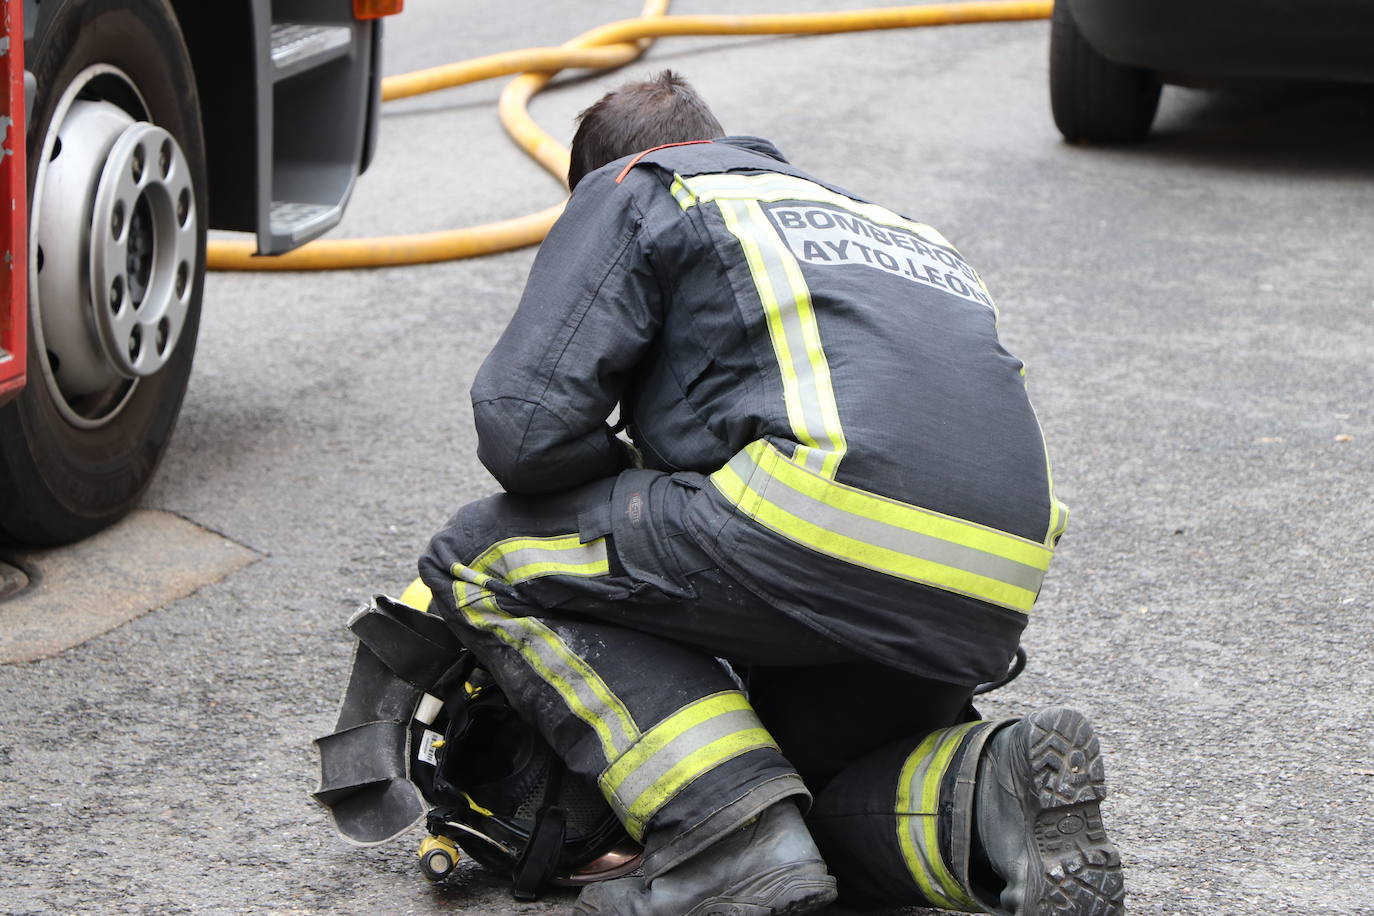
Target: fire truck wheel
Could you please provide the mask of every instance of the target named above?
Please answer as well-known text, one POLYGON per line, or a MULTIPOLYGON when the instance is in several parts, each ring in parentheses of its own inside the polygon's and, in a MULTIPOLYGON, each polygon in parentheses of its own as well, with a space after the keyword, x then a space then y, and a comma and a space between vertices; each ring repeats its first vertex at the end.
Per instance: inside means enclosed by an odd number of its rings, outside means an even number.
POLYGON ((28 124, 29 256, 29 384, 17 399, 0 409, 0 538, 26 544, 59 544, 85 537, 124 516, 145 491, 170 439, 189 378, 199 321, 205 264, 206 165, 196 85, 185 43, 167 0, 47 0, 39 6, 33 36, 27 43, 27 63, 39 86, 28 124))

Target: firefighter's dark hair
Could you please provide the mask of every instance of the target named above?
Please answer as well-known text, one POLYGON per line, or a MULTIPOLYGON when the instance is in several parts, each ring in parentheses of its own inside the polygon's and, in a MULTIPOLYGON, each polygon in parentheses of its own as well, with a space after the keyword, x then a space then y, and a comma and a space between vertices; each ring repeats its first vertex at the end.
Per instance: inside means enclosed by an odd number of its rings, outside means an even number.
POLYGON ((644 80, 627 83, 608 93, 578 115, 578 127, 572 142, 568 186, 573 189, 585 175, 616 159, 665 144, 711 139, 725 135, 723 129, 704 101, 681 76, 669 69, 644 80))

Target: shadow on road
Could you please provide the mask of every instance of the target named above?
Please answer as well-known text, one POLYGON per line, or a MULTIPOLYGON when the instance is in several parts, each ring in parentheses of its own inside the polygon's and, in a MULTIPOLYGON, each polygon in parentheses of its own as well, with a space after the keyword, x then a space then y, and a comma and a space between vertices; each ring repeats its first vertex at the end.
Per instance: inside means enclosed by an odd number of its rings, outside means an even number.
POLYGON ((1161 111, 1150 140, 1132 151, 1141 156, 1262 172, 1343 178, 1374 173, 1374 86, 1282 81, 1267 81, 1240 86, 1205 89, 1166 87, 1161 111))

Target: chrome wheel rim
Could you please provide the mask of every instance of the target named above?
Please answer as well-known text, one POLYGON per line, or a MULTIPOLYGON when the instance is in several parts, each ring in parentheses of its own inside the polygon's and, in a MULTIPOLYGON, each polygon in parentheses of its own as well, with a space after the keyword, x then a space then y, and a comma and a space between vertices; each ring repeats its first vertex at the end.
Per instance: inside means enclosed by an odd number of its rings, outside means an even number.
POLYGON ((140 380, 158 372, 172 358, 190 309, 198 251, 198 216, 189 165, 174 137, 146 119, 146 107, 131 80, 119 69, 101 63, 81 71, 60 97, 40 147, 30 224, 30 311, 42 375, 56 407, 73 426, 90 429, 110 423, 127 405, 140 380))

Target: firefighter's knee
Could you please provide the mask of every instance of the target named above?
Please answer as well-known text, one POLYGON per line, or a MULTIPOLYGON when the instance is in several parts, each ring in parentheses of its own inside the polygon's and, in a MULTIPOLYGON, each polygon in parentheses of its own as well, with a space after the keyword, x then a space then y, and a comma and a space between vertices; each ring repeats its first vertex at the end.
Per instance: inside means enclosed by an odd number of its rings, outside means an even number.
POLYGON ((459 509, 442 529, 433 536, 418 562, 419 575, 422 582, 436 596, 450 595, 455 577, 455 567, 466 564, 497 540, 490 498, 470 503, 459 509))

